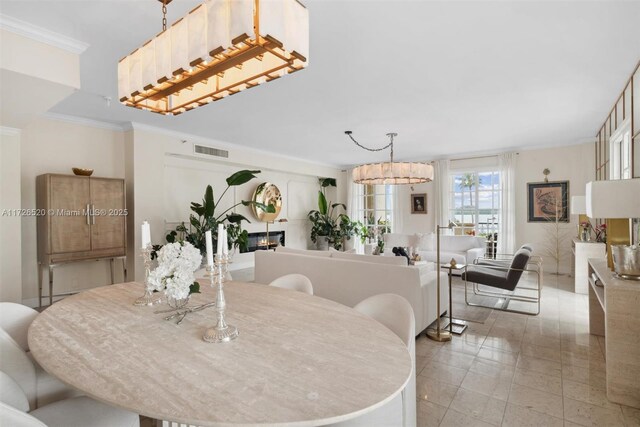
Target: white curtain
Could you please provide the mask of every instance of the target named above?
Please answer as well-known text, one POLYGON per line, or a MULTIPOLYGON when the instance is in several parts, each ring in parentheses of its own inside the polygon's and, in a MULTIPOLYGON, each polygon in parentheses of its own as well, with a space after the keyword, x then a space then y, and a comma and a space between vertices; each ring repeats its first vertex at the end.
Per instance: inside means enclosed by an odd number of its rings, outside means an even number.
POLYGON ((444 160, 439 160, 434 162, 434 169, 435 181, 434 185, 435 193, 435 220, 434 229, 436 225, 446 226, 449 224, 450 216, 449 210, 450 188, 449 168, 450 160, 446 159, 444 160))
POLYGON ((515 250, 515 170, 517 153, 504 153, 499 156, 499 163, 501 195, 501 200, 500 221, 498 233, 497 253, 512 254, 515 250))
POLYGON ((401 192, 401 186, 397 185, 391 185, 392 197, 392 233, 403 233, 403 222, 401 192))
MULTIPOLYGON (((361 184, 357 184, 352 181, 352 169, 347 169, 347 215, 353 220, 364 221, 360 216, 364 208, 364 200, 362 196, 363 191, 361 184)), ((356 238, 354 247, 358 253, 363 253, 364 249, 359 237, 356 238)))

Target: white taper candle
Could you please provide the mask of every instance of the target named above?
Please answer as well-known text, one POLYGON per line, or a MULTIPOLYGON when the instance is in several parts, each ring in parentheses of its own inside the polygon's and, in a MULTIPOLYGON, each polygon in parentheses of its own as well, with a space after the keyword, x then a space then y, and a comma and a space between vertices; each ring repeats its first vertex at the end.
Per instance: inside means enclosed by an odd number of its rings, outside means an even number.
POLYGON ((224 225, 221 223, 218 224, 217 245, 217 254, 220 258, 222 255, 223 241, 225 229, 224 230, 224 225))
POLYGON ((146 221, 145 220, 142 224, 141 229, 141 245, 142 249, 148 248, 146 247, 151 244, 150 229, 150 224, 146 221))
POLYGON ((212 239, 212 235, 211 230, 207 230, 205 234, 206 251, 207 261, 207 265, 209 266, 213 266, 214 255, 213 254, 212 239))

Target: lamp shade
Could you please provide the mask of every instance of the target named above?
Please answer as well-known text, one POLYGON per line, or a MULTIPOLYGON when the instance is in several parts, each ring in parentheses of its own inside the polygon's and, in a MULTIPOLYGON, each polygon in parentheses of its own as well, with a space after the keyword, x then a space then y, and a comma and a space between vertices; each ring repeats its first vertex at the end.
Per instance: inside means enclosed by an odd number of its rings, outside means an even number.
POLYGON ((593 218, 613 219, 618 218, 640 218, 640 179, 628 179, 624 180, 594 181, 586 184, 586 211, 588 217, 593 218))
POLYGON ((571 214, 575 215, 586 214, 586 196, 572 196, 571 199, 571 214))
POLYGON ((360 165, 353 169, 352 174, 352 178, 355 183, 374 185, 387 184, 391 185, 404 184, 418 184, 432 181, 434 178, 434 169, 432 165, 426 163, 410 162, 385 162, 381 163, 377 163, 360 165))

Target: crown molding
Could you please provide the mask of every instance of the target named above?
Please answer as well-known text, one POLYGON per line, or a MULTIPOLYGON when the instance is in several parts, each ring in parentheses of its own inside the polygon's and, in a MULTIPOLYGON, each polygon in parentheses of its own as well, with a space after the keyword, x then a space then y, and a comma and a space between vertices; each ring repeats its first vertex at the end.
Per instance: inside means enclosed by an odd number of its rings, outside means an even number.
POLYGON ((102 121, 86 118, 81 117, 49 112, 42 114, 42 118, 64 122, 73 124, 86 126, 103 129, 115 131, 122 131, 126 130, 127 125, 121 125, 114 123, 102 121))
POLYGON ((167 129, 155 126, 144 124, 137 122, 131 122, 122 127, 126 131, 134 130, 135 131, 144 131, 153 132, 177 138, 182 141, 202 143, 213 147, 226 149, 230 151, 235 149, 259 152, 264 154, 289 160, 332 169, 341 169, 339 165, 319 162, 266 150, 242 145, 235 143, 227 142, 219 140, 167 129))
POLYGON ((89 44, 55 32, 46 29, 7 15, 0 14, 0 29, 8 31, 67 51, 79 55, 83 53, 90 45, 89 44))
POLYGON ((21 132, 21 130, 17 128, 8 127, 2 126, 0 126, 0 135, 7 136, 19 136, 21 132))

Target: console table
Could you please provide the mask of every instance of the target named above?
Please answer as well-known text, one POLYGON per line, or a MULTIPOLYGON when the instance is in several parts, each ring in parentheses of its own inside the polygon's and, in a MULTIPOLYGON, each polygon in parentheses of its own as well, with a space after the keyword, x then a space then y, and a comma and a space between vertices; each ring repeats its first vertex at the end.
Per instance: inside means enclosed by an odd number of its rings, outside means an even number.
POLYGON ((588 259, 595 258, 599 258, 606 259, 606 244, 593 241, 582 241, 575 237, 572 242, 572 251, 573 255, 572 264, 572 271, 574 279, 574 293, 587 294, 589 286, 588 259))
POLYGON ((607 397, 611 401, 640 409, 640 309, 640 282, 619 279, 607 268, 607 259, 589 259, 589 318, 590 334, 604 336, 606 349, 606 379, 607 397))

